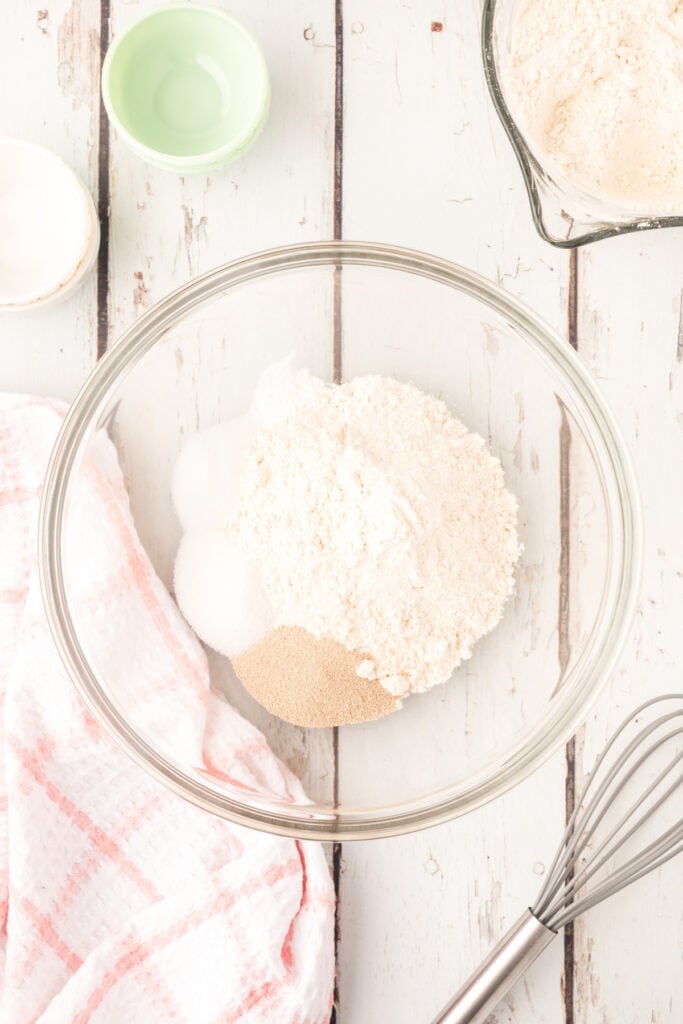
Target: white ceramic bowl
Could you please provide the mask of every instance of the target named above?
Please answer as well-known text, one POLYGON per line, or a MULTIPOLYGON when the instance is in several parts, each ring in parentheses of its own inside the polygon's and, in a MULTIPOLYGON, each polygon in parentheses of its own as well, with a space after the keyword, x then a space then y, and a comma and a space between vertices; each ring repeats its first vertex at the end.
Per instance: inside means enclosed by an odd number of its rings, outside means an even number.
POLYGON ((0 142, 0 312, 9 312, 37 309, 61 301, 78 288, 94 264, 99 246, 99 223, 92 197, 72 169, 51 150, 30 142, 6 139, 0 142))

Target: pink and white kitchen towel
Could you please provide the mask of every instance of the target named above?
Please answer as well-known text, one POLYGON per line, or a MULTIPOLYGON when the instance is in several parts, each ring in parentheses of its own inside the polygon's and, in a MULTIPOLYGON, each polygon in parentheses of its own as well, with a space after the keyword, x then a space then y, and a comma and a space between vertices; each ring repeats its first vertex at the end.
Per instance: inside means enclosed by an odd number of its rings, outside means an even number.
MULTIPOLYGON (((37 511, 45 468, 64 410, 52 400, 3 395, 0 399, 0 1001, 2 1024, 174 1024, 324 1024, 329 1018, 332 997, 334 896, 322 847, 241 829, 191 806, 145 774, 114 746, 82 705, 60 661, 45 620, 36 569, 37 511)), ((285 797, 297 791, 298 782, 281 766, 258 731, 211 691, 205 655, 152 569, 136 535, 113 448, 104 436, 96 447, 82 492, 78 569, 70 585, 111 666, 111 677, 124 700, 127 681, 135 678, 141 718, 164 724, 169 744, 209 770, 227 774, 245 785, 285 797), (129 626, 135 642, 114 642, 129 626)))

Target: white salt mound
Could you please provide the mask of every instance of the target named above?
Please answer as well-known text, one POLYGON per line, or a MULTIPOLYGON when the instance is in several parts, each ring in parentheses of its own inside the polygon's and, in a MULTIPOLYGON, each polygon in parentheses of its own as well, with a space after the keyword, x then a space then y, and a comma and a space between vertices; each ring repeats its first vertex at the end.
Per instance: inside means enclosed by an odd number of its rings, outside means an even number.
POLYGON ((224 421, 195 433, 184 445, 174 467, 171 485, 172 501, 184 532, 223 529, 236 507, 245 450, 254 431, 259 428, 272 426, 314 399, 325 386, 322 380, 312 376, 307 369, 294 370, 290 365, 294 356, 290 355, 269 367, 259 376, 247 415, 224 421))
POLYGON ((173 504, 183 529, 187 532, 202 530, 216 530, 224 527, 236 506, 239 490, 239 480, 244 458, 244 450, 253 428, 246 416, 223 422, 195 434, 184 445, 174 467, 171 488, 173 504))
POLYGON ((200 431, 186 442, 175 464, 171 486, 172 501, 184 532, 175 563, 175 594, 181 611, 202 640, 224 655, 234 657, 264 638, 273 626, 272 613, 257 566, 251 563, 235 537, 223 532, 237 510, 240 483, 250 439, 257 427, 272 426, 284 418, 295 408, 304 405, 325 386, 307 370, 292 370, 292 355, 265 369, 257 382, 248 413, 200 431))
POLYGON ((272 426, 286 418, 295 408, 299 409, 313 401, 325 386, 322 380, 312 375, 307 369, 292 370, 293 353, 263 371, 253 393, 248 415, 255 426, 260 428, 272 426))
POLYGON ((182 613, 202 640, 220 653, 228 657, 238 656, 269 633, 273 626, 272 611, 259 572, 236 541, 223 531, 205 531, 186 534, 182 539, 176 556, 174 582, 176 600, 182 613))

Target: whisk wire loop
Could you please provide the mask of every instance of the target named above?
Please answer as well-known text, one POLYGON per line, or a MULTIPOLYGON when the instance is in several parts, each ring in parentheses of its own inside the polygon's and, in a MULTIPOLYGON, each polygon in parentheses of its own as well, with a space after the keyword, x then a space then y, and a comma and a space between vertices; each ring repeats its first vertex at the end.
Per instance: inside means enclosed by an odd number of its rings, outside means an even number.
POLYGON ((621 723, 600 754, 579 795, 543 887, 531 911, 543 924, 554 930, 571 921, 579 913, 611 894, 652 868, 660 856, 666 859, 678 852, 676 826, 623 865, 593 892, 577 900, 577 894, 654 815, 683 783, 683 775, 679 776, 652 802, 653 797, 683 759, 683 752, 677 753, 640 795, 635 798, 626 811, 591 851, 590 845, 612 807, 643 766, 663 747, 683 734, 683 725, 661 734, 661 729, 675 720, 683 717, 683 705, 661 715, 638 732, 628 743, 601 779, 601 768, 625 732, 652 705, 668 701, 683 702, 683 694, 668 694, 644 702, 621 723), (660 731, 652 743, 647 741, 660 731))
MULTIPOLYGON (((676 778, 652 804, 646 802, 670 776, 677 764, 683 761, 683 751, 672 759, 601 841, 591 852, 582 866, 577 870, 578 857, 595 833, 598 823, 588 832, 586 842, 568 851, 569 871, 566 882, 554 901, 544 910, 544 921, 552 918, 559 908, 572 900, 576 892, 595 876, 606 863, 638 832, 669 799, 683 783, 683 773, 676 778), (635 817, 635 821, 626 829, 627 823, 635 817), (645 807, 639 815, 639 809, 645 807)), ((668 734, 655 744, 652 744, 620 782, 611 795, 612 800, 616 798, 639 769, 655 751, 676 735, 683 735, 683 729, 678 729, 668 734)))
POLYGON ((599 756, 578 797, 536 903, 508 931, 432 1024, 484 1024, 489 1014, 557 934, 561 927, 683 852, 683 801, 673 804, 673 799, 683 786, 683 693, 671 693, 643 702, 617 729, 599 756), (642 847, 632 854, 625 848, 637 836, 642 847), (661 813, 666 808, 667 815, 674 811, 673 825, 661 813), (643 717, 656 704, 657 710, 643 717), (637 730, 629 737, 627 730, 637 730))
POLYGON ((658 868, 683 851, 683 828, 678 828, 678 838, 673 837, 673 842, 660 840, 650 846, 659 848, 660 853, 653 858, 650 847, 633 860, 638 862, 637 866, 630 862, 612 876, 600 887, 585 896, 575 900, 561 912, 555 915, 546 926, 553 931, 557 931, 587 910, 601 903, 624 888, 658 868))

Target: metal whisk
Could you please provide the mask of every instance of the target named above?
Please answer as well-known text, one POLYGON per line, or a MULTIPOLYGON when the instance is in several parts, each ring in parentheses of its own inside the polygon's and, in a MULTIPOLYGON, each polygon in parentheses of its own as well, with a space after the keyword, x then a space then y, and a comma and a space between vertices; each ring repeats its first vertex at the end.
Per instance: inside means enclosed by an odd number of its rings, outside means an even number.
POLYGON ((561 929, 575 918, 683 851, 683 793, 670 802, 683 784, 683 694, 668 694, 642 703, 617 729, 599 756, 581 792, 540 895, 532 908, 522 915, 432 1024, 481 1024, 561 929), (617 867, 614 863, 634 839, 640 839, 641 849, 631 854, 617 867), (667 803, 673 812, 673 823, 666 828, 657 821, 667 803), (650 826, 659 826, 654 839, 644 835, 650 826))

